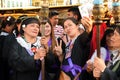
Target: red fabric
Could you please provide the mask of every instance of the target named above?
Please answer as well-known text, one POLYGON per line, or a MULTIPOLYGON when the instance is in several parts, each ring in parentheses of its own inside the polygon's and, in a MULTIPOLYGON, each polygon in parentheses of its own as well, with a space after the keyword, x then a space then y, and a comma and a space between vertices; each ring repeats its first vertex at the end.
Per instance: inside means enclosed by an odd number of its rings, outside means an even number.
POLYGON ((31 48, 31 49, 33 53, 35 53, 37 49, 34 47, 31 48))
MULTIPOLYGON (((90 58, 97 47, 96 42, 96 25, 94 25, 93 30, 92 37, 90 45, 91 50, 90 48, 90 58)), ((105 23, 102 23, 100 27, 100 41, 102 39, 105 31, 107 27, 105 23)))

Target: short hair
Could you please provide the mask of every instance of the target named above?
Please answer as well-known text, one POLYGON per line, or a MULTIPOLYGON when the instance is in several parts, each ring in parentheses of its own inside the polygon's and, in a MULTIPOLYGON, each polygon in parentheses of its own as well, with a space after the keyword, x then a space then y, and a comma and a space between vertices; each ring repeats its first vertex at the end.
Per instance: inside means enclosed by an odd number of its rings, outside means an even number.
POLYGON ((29 24, 34 23, 38 24, 40 27, 40 23, 39 19, 38 19, 34 17, 30 17, 26 18, 26 19, 22 21, 20 28, 20 34, 23 35, 24 31, 23 30, 23 26, 25 26, 29 24))
POLYGON ((58 11, 54 10, 54 11, 49 12, 49 18, 52 18, 54 16, 59 15, 58 11))
POLYGON ((72 12, 73 14, 78 16, 78 20, 77 18, 78 21, 82 18, 78 7, 70 7, 72 8, 68 9, 68 12, 72 12))
POLYGON ((106 46, 106 36, 109 36, 109 34, 114 34, 115 29, 120 35, 120 25, 114 24, 113 24, 109 27, 108 27, 104 33, 104 35, 101 41, 101 46, 106 46))

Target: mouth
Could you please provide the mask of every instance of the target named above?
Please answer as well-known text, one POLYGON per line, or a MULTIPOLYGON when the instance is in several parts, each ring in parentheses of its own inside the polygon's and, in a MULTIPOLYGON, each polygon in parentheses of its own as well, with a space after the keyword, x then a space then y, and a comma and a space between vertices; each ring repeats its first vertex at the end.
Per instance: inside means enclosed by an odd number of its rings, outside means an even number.
POLYGON ((50 32, 49 31, 45 31, 45 34, 49 34, 50 32))
POLYGON ((34 34, 38 34, 38 32, 33 32, 34 34))

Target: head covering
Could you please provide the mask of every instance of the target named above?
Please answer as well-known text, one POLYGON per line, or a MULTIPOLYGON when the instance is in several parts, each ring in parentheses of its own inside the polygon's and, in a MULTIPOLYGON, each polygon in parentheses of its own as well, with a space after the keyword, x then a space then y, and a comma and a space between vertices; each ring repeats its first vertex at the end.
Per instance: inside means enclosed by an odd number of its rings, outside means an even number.
POLYGON ((39 19, 38 19, 34 17, 30 17, 26 18, 26 19, 22 21, 20 29, 20 34, 23 35, 24 31, 23 32, 23 27, 25 27, 29 24, 34 23, 38 24, 40 27, 40 23, 39 19))

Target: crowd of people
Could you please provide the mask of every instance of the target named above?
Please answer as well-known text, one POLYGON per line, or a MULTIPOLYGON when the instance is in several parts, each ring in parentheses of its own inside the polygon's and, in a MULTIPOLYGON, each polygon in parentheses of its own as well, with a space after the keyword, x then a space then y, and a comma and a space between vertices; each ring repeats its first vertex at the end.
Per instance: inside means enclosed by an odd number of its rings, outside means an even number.
POLYGON ((100 42, 101 40, 100 49, 100 57, 97 56, 97 52, 96 35, 97 31, 96 30, 96 26, 93 22, 92 18, 90 17, 85 17, 87 16, 82 17, 81 15, 78 7, 70 7, 72 8, 68 9, 67 15, 69 15, 63 21, 62 25, 58 25, 59 19, 59 12, 55 10, 49 12, 49 15, 47 20, 46 21, 44 29, 44 35, 41 36, 42 32, 42 27, 40 22, 38 18, 36 17, 30 17, 26 15, 23 15, 17 18, 17 19, 12 16, 6 16, 2 21, 0 29, 0 79, 3 80, 42 80, 42 60, 45 59, 45 69, 44 73, 45 77, 45 80, 99 80, 120 80, 120 42, 119 44, 120 38, 120 26, 116 22, 112 25, 109 24, 109 26, 104 22, 100 24, 100 42))

